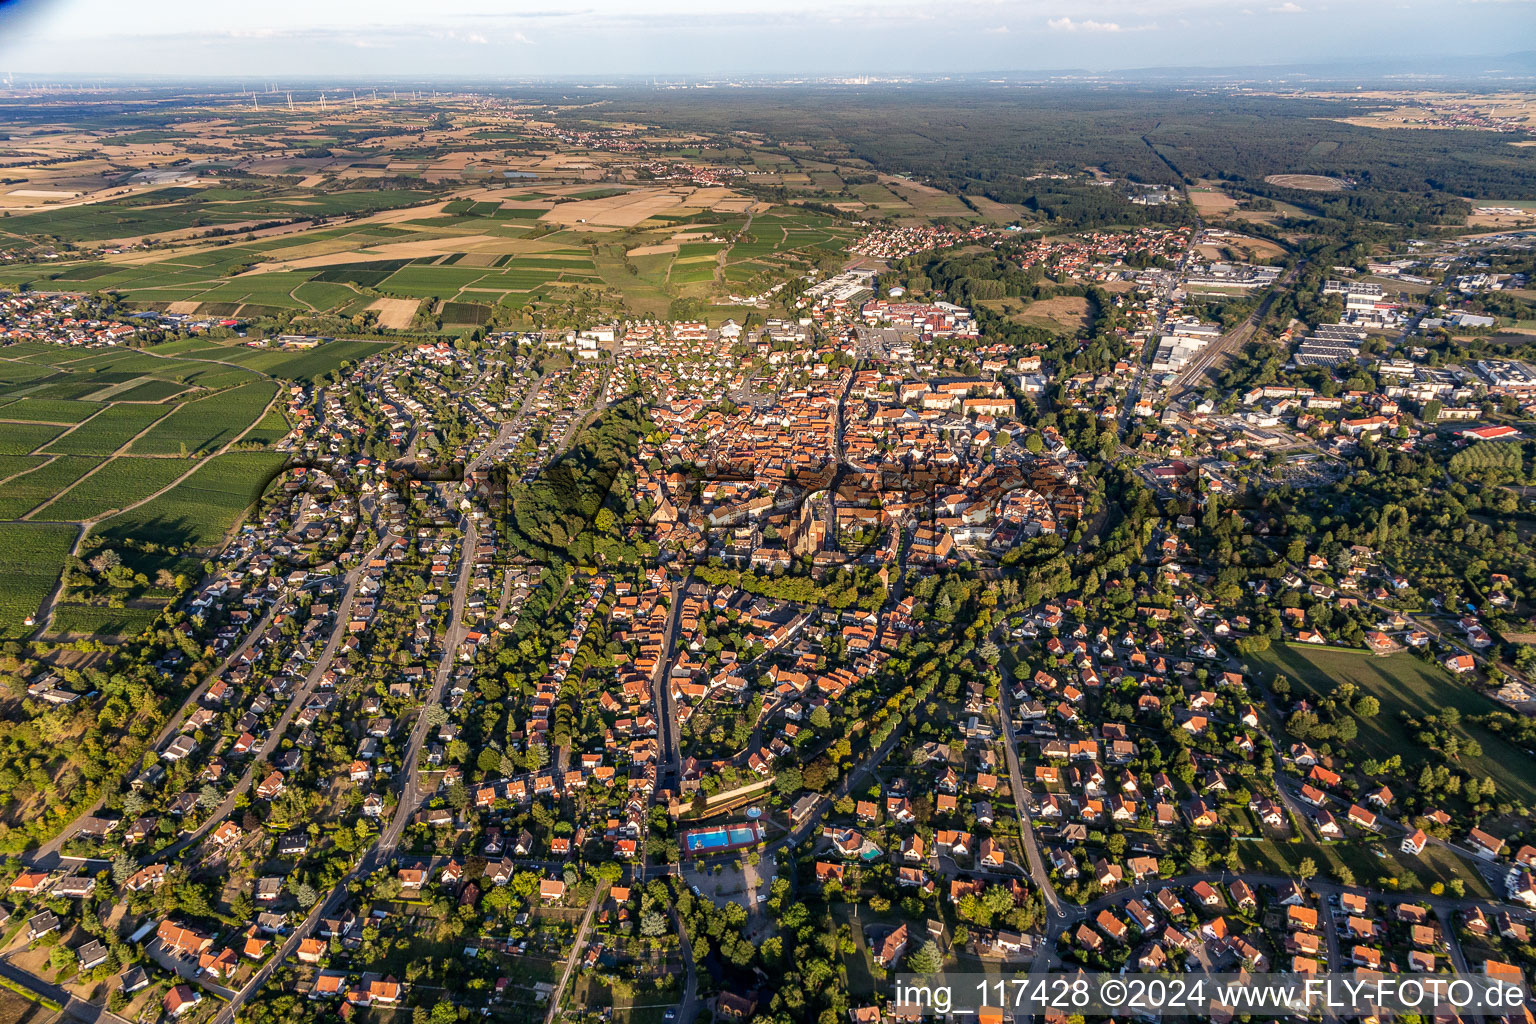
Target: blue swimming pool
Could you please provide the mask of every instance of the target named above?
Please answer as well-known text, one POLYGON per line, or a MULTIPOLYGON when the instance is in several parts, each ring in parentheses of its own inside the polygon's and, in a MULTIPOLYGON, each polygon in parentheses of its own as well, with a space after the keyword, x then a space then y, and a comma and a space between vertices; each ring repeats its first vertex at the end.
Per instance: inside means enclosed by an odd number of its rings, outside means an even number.
POLYGON ((750 824, 693 830, 683 835, 684 849, 691 854, 718 852, 738 848, 756 843, 760 837, 760 827, 755 822, 750 824))

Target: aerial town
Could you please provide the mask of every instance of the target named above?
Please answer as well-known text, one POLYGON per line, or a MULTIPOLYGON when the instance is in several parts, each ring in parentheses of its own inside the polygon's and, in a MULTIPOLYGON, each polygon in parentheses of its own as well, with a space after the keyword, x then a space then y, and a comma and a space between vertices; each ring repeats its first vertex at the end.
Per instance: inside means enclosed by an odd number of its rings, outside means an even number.
MULTIPOLYGON (((587 102, 499 91, 269 100, 267 92, 180 96, 80 128, 52 92, 15 87, 0 211, 0 1021, 781 1024, 959 1019, 901 1004, 897 978, 1478 977, 1526 986, 1536 971, 1536 488, 1536 203, 1529 164, 1423 194, 1363 165, 1236 163, 1169 141, 1143 166, 1213 166, 1160 179, 1119 149, 1038 159, 1033 173, 956 182, 894 142, 861 156, 769 103, 727 132, 706 104, 689 134, 644 92, 587 102)), ((1526 104, 1318 94, 1262 102, 1337 106, 1339 132, 1458 133, 1472 157, 1535 130, 1526 104)), ((978 1021, 1128 1020, 1133 1015, 985 1005, 978 1021)), ((1324 1022, 1425 1017, 1328 1009, 1295 1012, 1324 1022)), ((1524 1008, 1435 1019, 1535 1020, 1524 1008)), ((1263 1019, 1214 1003, 1199 1019, 1263 1019)))

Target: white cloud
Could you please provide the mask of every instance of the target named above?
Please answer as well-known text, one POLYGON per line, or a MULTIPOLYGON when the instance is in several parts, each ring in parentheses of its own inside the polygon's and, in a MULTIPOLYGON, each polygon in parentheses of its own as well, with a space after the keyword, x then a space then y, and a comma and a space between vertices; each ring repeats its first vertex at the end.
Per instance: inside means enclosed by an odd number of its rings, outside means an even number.
POLYGON ((1005 35, 1009 34, 1009 29, 1007 25, 998 25, 998 26, 986 28, 984 31, 988 34, 995 35, 1005 35))
POLYGON ((1058 18, 1048 19, 1047 27, 1053 31, 1066 32, 1105 33, 1118 33, 1130 31, 1143 31, 1155 28, 1154 24, 1123 26, 1117 22, 1104 22, 1093 20, 1074 21, 1071 17, 1065 16, 1058 18))
POLYGON ((1275 7, 1270 8, 1271 13, 1286 14, 1298 14, 1305 13, 1305 8, 1289 0, 1287 2, 1275 7))

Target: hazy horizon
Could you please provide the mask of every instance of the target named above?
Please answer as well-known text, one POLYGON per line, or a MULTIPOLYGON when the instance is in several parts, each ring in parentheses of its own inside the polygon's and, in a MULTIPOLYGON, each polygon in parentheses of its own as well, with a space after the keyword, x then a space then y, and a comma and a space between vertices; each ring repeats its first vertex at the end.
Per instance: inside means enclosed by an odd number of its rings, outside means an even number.
POLYGON ((745 0, 727 11, 692 0, 665 0, 636 10, 618 0, 594 0, 570 10, 467 0, 441 0, 425 18, 418 6, 397 2, 274 0, 257 8, 235 8, 176 0, 141 6, 92 0, 17 0, 0 4, 0 70, 26 76, 221 78, 405 76, 468 79, 744 76, 808 76, 1097 73, 1378 62, 1465 58, 1488 58, 1536 41, 1536 4, 1525 0, 1485 0, 1315 3, 1310 0, 1271 0, 1235 5, 1206 0, 1104 0, 1090 8, 1053 0, 961 0, 942 9, 913 3, 879 5, 863 0, 745 0))

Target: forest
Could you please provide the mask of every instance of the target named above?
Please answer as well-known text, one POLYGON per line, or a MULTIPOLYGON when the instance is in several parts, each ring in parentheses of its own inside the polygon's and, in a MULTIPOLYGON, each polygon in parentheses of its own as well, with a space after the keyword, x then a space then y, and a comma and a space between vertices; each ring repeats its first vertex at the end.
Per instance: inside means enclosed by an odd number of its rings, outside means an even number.
POLYGON ((1256 184, 1276 173, 1311 173, 1351 179, 1368 188, 1489 198, 1527 197, 1536 154, 1510 145, 1508 136, 1480 132, 1387 130, 1347 124, 1335 119, 1367 114, 1376 107, 1366 101, 1117 87, 1084 88, 1055 86, 1024 90, 997 86, 925 85, 903 87, 762 89, 732 93, 619 93, 604 103, 564 114, 571 121, 639 120, 668 127, 718 132, 757 131, 789 146, 808 146, 827 158, 863 162, 882 171, 914 175, 961 193, 980 193, 1001 202, 1036 202, 1060 191, 1059 184, 1033 177, 1048 172, 1079 173, 1091 166, 1110 176, 1138 182, 1172 184, 1206 177, 1256 184))

